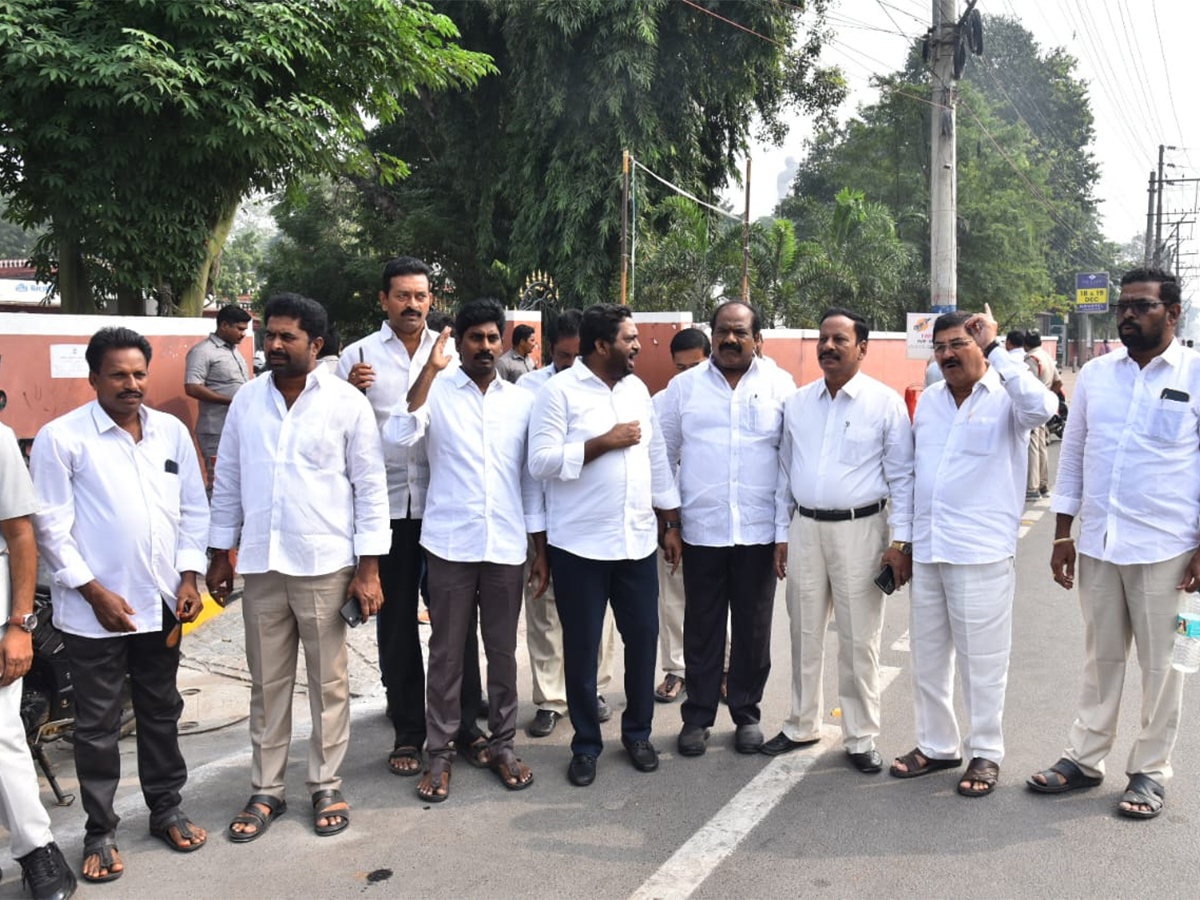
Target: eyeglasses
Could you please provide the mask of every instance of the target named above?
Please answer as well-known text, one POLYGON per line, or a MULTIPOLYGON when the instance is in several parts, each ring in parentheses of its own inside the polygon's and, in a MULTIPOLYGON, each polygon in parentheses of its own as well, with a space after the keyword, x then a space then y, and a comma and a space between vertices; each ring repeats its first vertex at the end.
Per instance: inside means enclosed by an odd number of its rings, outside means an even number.
POLYGON ((1142 316, 1147 314, 1154 308, 1165 304, 1160 300, 1153 300, 1139 299, 1130 301, 1120 301, 1112 305, 1110 309, 1114 311, 1119 315, 1123 315, 1128 312, 1132 311, 1138 316, 1142 316))
POLYGON ((935 354, 944 354, 948 348, 955 351, 961 351, 975 344, 974 341, 967 339, 957 339, 942 343, 935 342, 932 346, 935 354))

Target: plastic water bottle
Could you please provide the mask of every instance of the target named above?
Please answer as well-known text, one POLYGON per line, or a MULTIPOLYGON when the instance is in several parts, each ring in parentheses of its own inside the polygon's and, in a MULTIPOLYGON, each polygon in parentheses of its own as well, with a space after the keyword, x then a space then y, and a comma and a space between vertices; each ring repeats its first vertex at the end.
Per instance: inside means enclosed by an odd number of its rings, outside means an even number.
POLYGON ((1187 593, 1178 616, 1172 664, 1176 670, 1186 673, 1193 673, 1200 670, 1200 595, 1193 593, 1187 593))

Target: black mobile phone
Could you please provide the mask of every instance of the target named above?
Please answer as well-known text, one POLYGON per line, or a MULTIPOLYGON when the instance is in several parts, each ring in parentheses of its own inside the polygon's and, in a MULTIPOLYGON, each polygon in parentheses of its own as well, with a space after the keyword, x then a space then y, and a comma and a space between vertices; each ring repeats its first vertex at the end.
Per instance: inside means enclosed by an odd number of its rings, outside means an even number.
POLYGON ((1181 402, 1188 402, 1191 396, 1186 392, 1181 391, 1169 388, 1164 388, 1159 399, 1171 400, 1181 402))
POLYGON ((895 575, 892 566, 889 564, 884 566, 874 580, 874 582, 884 593, 889 595, 893 593, 896 588, 895 575))
POLYGON ((354 628, 361 624, 364 620, 362 610, 358 598, 351 596, 341 608, 339 612, 349 627, 354 628))

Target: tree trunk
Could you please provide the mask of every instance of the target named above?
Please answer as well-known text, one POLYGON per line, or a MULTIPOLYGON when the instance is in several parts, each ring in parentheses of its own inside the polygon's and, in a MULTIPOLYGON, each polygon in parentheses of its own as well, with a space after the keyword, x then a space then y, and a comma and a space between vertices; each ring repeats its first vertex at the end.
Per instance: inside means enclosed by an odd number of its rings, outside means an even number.
POLYGON ((205 258, 192 283, 185 287, 177 296, 178 312, 179 316, 197 317, 202 316, 210 274, 214 262, 220 254, 232 228, 239 203, 234 200, 223 213, 205 243, 205 258))
POLYGON ((117 315, 128 316, 144 316, 146 312, 144 295, 141 290, 125 286, 119 286, 116 291, 116 300, 110 306, 110 312, 117 315))
POLYGON ((86 266, 81 253, 78 239, 73 237, 64 237, 59 242, 58 277, 58 290, 60 297, 60 311, 69 314, 96 314, 96 310, 87 277, 86 266))

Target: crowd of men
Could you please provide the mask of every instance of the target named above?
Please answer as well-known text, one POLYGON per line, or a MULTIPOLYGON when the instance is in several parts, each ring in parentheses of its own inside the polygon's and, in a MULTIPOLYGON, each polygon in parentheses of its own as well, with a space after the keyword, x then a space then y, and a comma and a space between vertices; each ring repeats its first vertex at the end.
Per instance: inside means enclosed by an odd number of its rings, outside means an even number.
MULTIPOLYGON (((236 348, 246 322, 230 313, 188 359, 188 392, 220 413, 202 420, 211 505, 191 435, 178 419, 144 405, 152 346, 129 328, 103 328, 86 351, 95 400, 45 425, 34 442, 29 479, 9 430, 0 428, 0 516, 11 616, 0 644, 0 809, 34 897, 69 897, 76 882, 50 835, 17 714, 20 676, 27 670, 37 552, 51 572, 55 624, 65 635, 76 691, 76 765, 87 819, 81 875, 93 883, 121 877, 115 800, 122 682, 129 676, 137 722, 138 768, 152 833, 178 853, 199 850, 209 837, 180 807, 187 771, 178 743, 180 626, 201 612, 200 576, 218 599, 242 576, 246 655, 252 679, 250 797, 225 831, 233 843, 257 841, 287 809, 286 768, 298 647, 304 645, 312 726, 306 780, 315 834, 339 835, 352 820, 340 779, 350 731, 346 628, 377 617, 380 669, 395 737, 386 764, 428 803, 447 801, 456 758, 492 771, 508 791, 530 788, 535 774, 517 755, 517 626, 524 604, 536 710, 528 734, 546 736, 565 712, 574 731, 567 779, 583 788, 597 779, 615 628, 625 657, 621 742, 634 769, 651 773, 660 763, 651 735, 655 704, 685 697, 675 746, 682 757, 704 754, 724 698, 738 752, 782 755, 820 740, 825 637, 831 615, 838 621, 837 689, 844 754, 855 771, 881 772, 879 659, 885 594, 910 582, 916 745, 889 765, 893 777, 910 778, 962 766, 957 792, 979 798, 995 791, 1005 754, 1002 723, 1010 650, 1021 491, 1049 489, 1033 465, 1031 436, 1058 409, 1052 381, 1001 344, 991 312, 941 314, 933 326, 933 349, 942 379, 925 389, 911 421, 897 393, 860 371, 871 346, 867 320, 850 309, 830 308, 819 321, 819 379, 800 387, 763 353, 760 315, 741 300, 718 305, 707 336, 695 329, 671 342, 677 374, 655 398, 635 374, 640 335, 628 307, 604 304, 557 316, 548 326, 550 365, 506 379, 503 309, 495 300, 472 300, 439 332, 426 327, 432 299, 429 266, 405 256, 383 270, 380 331, 346 347, 334 368, 319 361, 330 332, 322 305, 293 293, 271 297, 263 312, 266 375, 250 380, 236 348), (761 725, 777 580, 785 580, 791 643, 792 707, 778 734, 766 740, 761 725), (423 665, 417 618, 422 571, 428 580, 429 662, 423 665), (487 733, 480 730, 479 638, 487 659, 487 733), (967 719, 962 730, 953 706, 956 667, 967 719), (655 686, 661 631, 664 681, 655 686)), ((1050 566, 1059 585, 1073 588, 1077 560, 1087 653, 1080 707, 1063 758, 1026 782, 1037 793, 1057 793, 1099 784, 1113 739, 1131 639, 1143 670, 1142 728, 1129 758, 1121 814, 1147 819, 1162 812, 1182 701, 1182 677, 1169 663, 1181 592, 1200 589, 1200 360, 1173 339, 1181 303, 1176 279, 1160 270, 1134 270, 1123 278, 1117 318, 1123 346, 1080 372, 1052 504, 1058 516, 1050 566), (1147 480, 1177 486, 1168 497, 1141 490, 1147 480)))

